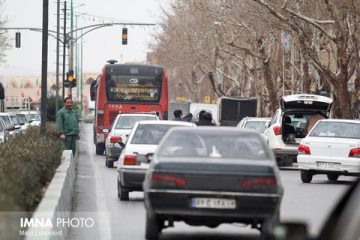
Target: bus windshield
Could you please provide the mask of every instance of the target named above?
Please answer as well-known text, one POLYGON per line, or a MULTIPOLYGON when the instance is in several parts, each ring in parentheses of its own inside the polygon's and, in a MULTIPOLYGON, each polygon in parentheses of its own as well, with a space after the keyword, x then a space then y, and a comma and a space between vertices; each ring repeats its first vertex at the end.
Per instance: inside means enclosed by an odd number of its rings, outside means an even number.
POLYGON ((161 94, 162 71, 157 68, 153 68, 152 71, 144 71, 139 67, 129 67, 127 71, 116 71, 116 69, 112 71, 107 72, 106 77, 106 94, 109 101, 114 102, 137 103, 159 103, 161 94))

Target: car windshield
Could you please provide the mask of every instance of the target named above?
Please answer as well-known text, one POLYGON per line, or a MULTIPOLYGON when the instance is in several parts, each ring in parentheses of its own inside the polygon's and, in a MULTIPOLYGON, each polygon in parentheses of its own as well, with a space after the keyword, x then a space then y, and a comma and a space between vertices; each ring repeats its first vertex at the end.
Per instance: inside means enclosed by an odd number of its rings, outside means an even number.
POLYGON ((159 125, 153 124, 139 124, 134 135, 132 139, 131 144, 146 144, 157 145, 168 130, 177 125, 167 125, 163 124, 159 125))
POLYGON ((0 116, 4 121, 7 126, 11 126, 12 125, 8 116, 0 116))
POLYGON ((16 115, 18 119, 20 122, 21 123, 26 123, 27 121, 26 116, 23 114, 18 114, 16 115))
POLYGON ((40 121, 41 119, 39 114, 28 114, 30 115, 30 119, 34 121, 40 121))
POLYGON ((247 122, 244 127, 244 128, 251 129, 252 129, 260 133, 263 133, 265 131, 266 127, 266 123, 267 121, 265 120, 263 121, 247 121, 247 122))
POLYGON ((115 129, 132 129, 135 124, 137 121, 148 120, 157 120, 156 116, 148 115, 150 116, 123 116, 119 117, 119 119, 116 124, 115 129))
POLYGON ((260 137, 252 133, 224 132, 220 133, 216 132, 201 132, 196 133, 186 132, 179 132, 175 131, 169 135, 159 151, 159 157, 191 157, 214 158, 243 159, 259 160, 270 159, 270 156, 265 146, 260 137))
POLYGON ((345 138, 360 139, 360 124, 356 123, 344 122, 319 122, 315 127, 311 133, 309 134, 310 136, 319 137, 326 137, 345 138))
POLYGON ((10 116, 11 120, 11 122, 15 125, 19 125, 20 123, 16 116, 10 116))

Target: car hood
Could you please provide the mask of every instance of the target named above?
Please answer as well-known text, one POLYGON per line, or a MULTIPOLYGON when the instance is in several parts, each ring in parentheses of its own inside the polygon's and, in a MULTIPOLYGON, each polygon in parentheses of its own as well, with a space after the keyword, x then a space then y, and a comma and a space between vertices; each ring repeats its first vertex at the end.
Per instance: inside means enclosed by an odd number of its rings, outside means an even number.
POLYGON ((307 94, 298 94, 294 95, 284 96, 281 101, 280 105, 282 110, 296 110, 300 109, 313 110, 317 110, 329 112, 332 106, 333 100, 330 98, 324 96, 307 94))

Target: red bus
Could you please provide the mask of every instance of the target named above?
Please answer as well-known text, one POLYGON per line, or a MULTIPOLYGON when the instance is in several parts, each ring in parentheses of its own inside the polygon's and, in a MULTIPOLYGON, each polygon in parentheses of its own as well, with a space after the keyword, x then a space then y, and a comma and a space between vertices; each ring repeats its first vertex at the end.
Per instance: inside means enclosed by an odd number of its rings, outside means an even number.
POLYGON ((136 64, 115 64, 117 61, 107 61, 110 63, 105 65, 97 79, 91 84, 91 101, 95 100, 94 138, 94 142, 96 146, 96 154, 103 154, 105 147, 105 140, 108 134, 109 129, 118 113, 145 112, 156 112, 160 119, 168 119, 168 80, 164 69, 160 66, 136 64))

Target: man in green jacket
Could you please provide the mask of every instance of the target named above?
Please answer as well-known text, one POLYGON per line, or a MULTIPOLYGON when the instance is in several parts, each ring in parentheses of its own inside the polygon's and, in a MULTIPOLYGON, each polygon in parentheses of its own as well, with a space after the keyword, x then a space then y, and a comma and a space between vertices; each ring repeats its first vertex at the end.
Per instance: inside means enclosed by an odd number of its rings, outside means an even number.
POLYGON ((71 97, 66 97, 64 100, 64 107, 57 112, 56 115, 56 126, 60 134, 60 139, 64 141, 65 149, 70 150, 72 150, 73 154, 74 155, 75 155, 76 149, 76 140, 80 139, 79 132, 80 132, 79 127, 78 119, 77 119, 75 111, 74 112, 72 108, 73 102, 71 97))

